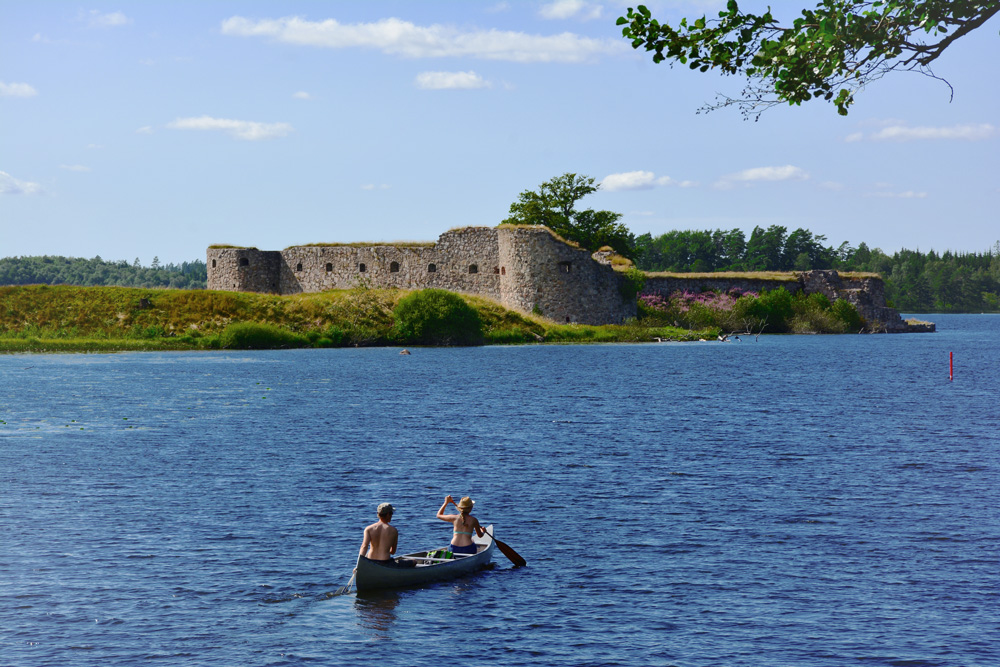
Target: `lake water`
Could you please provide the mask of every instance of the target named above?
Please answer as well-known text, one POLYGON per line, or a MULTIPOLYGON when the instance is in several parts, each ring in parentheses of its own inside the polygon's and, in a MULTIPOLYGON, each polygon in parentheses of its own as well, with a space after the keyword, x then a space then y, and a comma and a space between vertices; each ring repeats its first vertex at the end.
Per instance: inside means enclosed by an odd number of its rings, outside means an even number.
POLYGON ((23 667, 114 665, 570 665, 994 667, 1000 659, 1000 316, 934 316, 936 334, 750 337, 733 343, 499 347, 459 349, 367 349, 103 355, 0 355, 0 665, 23 667), (433 516, 446 494, 474 496, 477 516, 529 562, 515 569, 498 550, 494 568, 463 580, 373 596, 328 595, 348 581, 365 526, 383 500, 396 504, 401 552, 445 545, 451 527, 433 516), (948 352, 954 352, 955 380, 948 381, 948 352))

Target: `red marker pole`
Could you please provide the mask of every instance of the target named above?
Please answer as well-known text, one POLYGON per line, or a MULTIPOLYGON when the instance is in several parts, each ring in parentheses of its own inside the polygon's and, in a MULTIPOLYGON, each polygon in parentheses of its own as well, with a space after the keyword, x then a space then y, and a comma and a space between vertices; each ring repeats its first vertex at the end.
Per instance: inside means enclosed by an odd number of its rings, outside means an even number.
POLYGON ((953 352, 949 352, 949 381, 953 380, 953 352))

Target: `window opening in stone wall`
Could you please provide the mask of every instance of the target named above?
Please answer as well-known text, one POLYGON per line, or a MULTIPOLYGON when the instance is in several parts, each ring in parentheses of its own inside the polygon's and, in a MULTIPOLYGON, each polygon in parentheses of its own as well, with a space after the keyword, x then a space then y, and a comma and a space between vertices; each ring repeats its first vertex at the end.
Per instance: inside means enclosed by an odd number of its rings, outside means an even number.
POLYGON ((468 271, 470 274, 474 274, 478 273, 478 267, 476 264, 472 264, 471 266, 470 264, 468 271))
POLYGON ((505 267, 501 267, 501 275, 505 275, 505 267))
POLYGON ((569 273, 571 269, 571 262, 567 261, 562 261, 558 263, 560 271, 564 273, 569 273))
POLYGON ((568 316, 566 318, 565 317, 566 323, 570 323, 570 317, 568 316))
POLYGON ((498 267, 494 267, 494 274, 500 275, 500 268, 498 267))
POLYGON ((366 266, 364 263, 360 263, 358 267, 358 271, 364 273, 362 272, 366 272, 366 266))
POLYGON ((399 263, 394 261, 390 263, 390 272, 399 272, 399 263))
POLYGON ((214 258, 212 261, 212 268, 216 268, 216 261, 214 258))
POLYGON ((436 264, 432 263, 430 264, 429 264, 427 269, 428 273, 432 273, 436 272, 436 264))
POLYGON ((327 263, 326 266, 326 272, 332 272, 333 270, 333 264, 331 263, 327 263))
POLYGON ((303 270, 303 266, 301 263, 297 263, 296 265, 296 269, 294 269, 298 272, 300 272, 303 270))
POLYGON ((239 258, 239 266, 248 266, 249 262, 248 258, 239 258))

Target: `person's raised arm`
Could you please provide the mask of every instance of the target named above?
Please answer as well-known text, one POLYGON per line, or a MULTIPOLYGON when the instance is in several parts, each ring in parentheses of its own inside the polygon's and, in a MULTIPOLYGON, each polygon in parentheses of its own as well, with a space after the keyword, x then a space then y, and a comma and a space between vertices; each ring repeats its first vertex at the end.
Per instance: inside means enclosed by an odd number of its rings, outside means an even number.
POLYGON ((473 517, 474 523, 473 527, 476 532, 478 537, 483 537, 486 533, 485 529, 481 526, 478 520, 473 517))
POLYGON ((448 515, 444 514, 448 504, 454 502, 453 498, 449 495, 448 495, 439 509, 436 515, 437 518, 445 521, 454 522, 456 515, 448 515))

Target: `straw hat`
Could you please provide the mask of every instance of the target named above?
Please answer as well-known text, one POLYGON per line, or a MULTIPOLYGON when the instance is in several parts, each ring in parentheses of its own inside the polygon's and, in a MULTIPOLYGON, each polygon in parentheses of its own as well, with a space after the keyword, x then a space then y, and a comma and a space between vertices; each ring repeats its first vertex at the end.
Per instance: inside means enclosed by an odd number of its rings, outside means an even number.
POLYGON ((470 497, 466 496, 461 499, 457 504, 457 507, 462 511, 468 511, 472 509, 475 503, 470 497))

